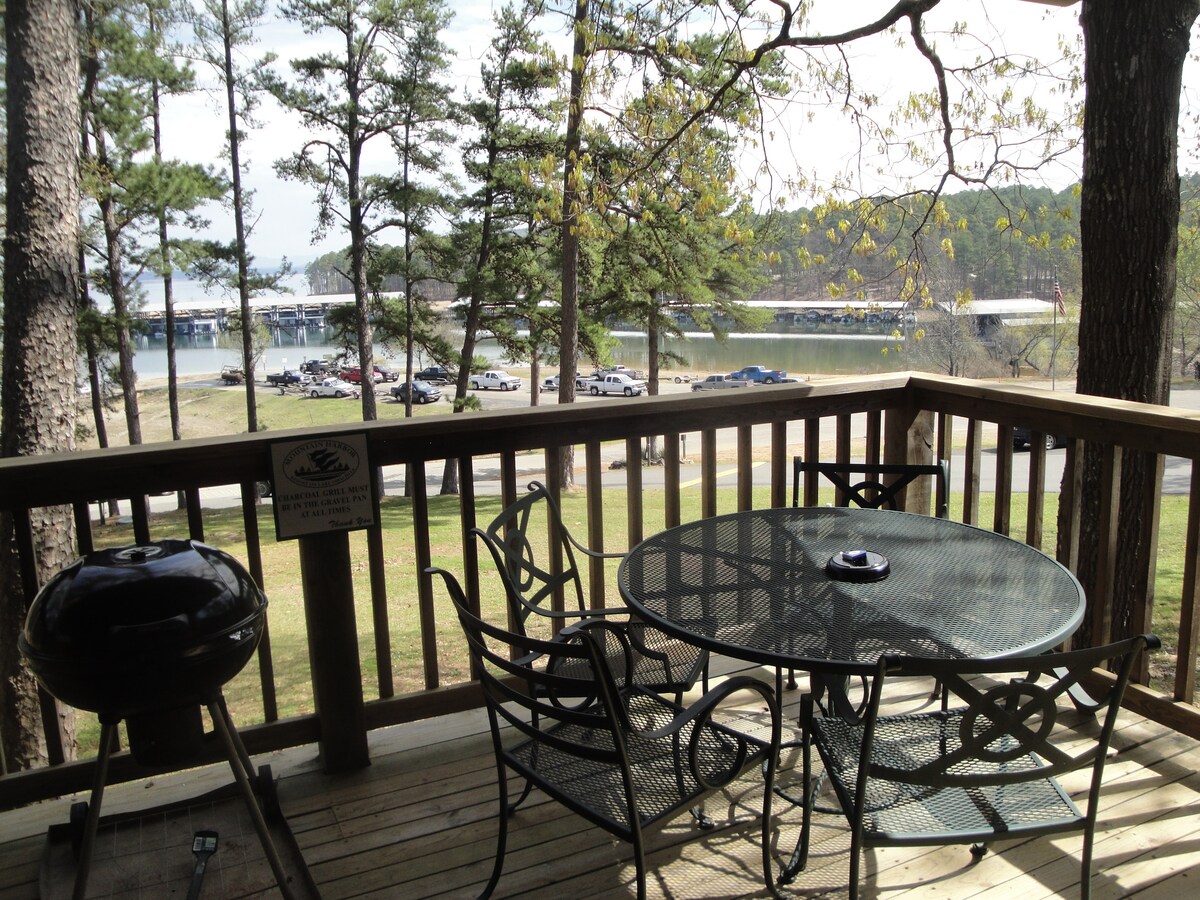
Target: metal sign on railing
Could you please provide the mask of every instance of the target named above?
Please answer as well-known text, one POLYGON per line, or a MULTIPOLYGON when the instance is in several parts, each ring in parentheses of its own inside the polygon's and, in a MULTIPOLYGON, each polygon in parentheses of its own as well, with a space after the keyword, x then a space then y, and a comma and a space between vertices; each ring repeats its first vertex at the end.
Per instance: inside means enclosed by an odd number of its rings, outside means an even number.
POLYGON ((374 467, 369 464, 366 434, 351 434, 275 442, 270 447, 274 486, 274 513, 277 540, 288 540, 314 534, 368 528, 378 521, 377 493, 374 481, 374 467))

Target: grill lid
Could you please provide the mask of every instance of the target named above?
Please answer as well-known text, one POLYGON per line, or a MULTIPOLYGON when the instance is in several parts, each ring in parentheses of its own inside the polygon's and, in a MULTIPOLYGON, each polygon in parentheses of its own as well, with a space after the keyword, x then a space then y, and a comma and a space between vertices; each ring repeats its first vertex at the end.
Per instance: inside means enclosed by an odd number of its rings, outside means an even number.
POLYGON ((164 707, 199 699, 237 673, 253 653, 261 634, 267 600, 241 564, 225 552, 197 541, 176 539, 94 552, 73 562, 50 579, 35 598, 18 641, 20 648, 47 689, 61 700, 81 708, 123 714, 140 709, 164 707))

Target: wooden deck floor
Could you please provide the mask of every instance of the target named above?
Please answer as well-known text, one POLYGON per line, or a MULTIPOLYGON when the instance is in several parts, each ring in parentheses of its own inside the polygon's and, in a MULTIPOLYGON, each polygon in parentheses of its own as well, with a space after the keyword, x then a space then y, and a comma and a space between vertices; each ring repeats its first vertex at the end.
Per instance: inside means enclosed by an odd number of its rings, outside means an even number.
MULTIPOLYGON (((489 876, 496 838, 495 770, 484 713, 474 712, 396 728, 371 735, 372 765, 361 772, 333 777, 320 773, 312 746, 258 758, 278 775, 280 803, 323 897, 474 898, 489 876)), ((1200 744, 1127 713, 1121 720, 1106 775, 1096 841, 1092 896, 1186 899, 1200 894, 1200 744)), ((1003 843, 976 863, 965 847, 876 851, 865 856, 863 895, 891 898, 1053 898, 1079 895, 1079 835, 1003 843)), ((515 816, 497 896, 539 898, 633 897, 633 870, 628 846, 535 794, 515 816)), ((699 834, 685 816, 652 836, 649 896, 672 898, 763 897, 757 826, 751 820, 762 792, 752 776, 710 800, 706 809, 718 822, 717 829, 699 834)), ((36 898, 47 825, 66 819, 67 799, 0 815, 0 898, 36 898)), ((804 897, 847 895, 848 833, 839 817, 819 815, 809 867, 783 894, 804 897)), ((170 803, 229 780, 227 771, 216 768, 160 778, 157 783, 114 786, 105 797, 106 813, 170 803)), ((785 859, 794 846, 800 819, 798 809, 777 802, 771 837, 777 859, 785 859)), ((277 896, 274 890, 237 896, 277 896)))

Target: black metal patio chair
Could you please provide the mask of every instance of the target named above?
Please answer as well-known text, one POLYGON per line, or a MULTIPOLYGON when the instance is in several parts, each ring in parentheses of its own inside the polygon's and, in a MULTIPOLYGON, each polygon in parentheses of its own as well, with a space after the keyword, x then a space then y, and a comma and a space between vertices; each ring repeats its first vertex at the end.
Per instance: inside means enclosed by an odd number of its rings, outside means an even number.
POLYGON ((992 840, 1082 831, 1081 897, 1089 897, 1093 839, 1104 765, 1122 697, 1139 653, 1160 646, 1154 635, 1143 635, 1101 647, 1005 660, 937 660, 885 656, 875 669, 864 715, 857 721, 815 715, 811 698, 802 698, 804 818, 796 856, 780 878, 785 882, 806 865, 814 801, 810 747, 816 746, 841 810, 851 826, 849 897, 858 895, 861 851, 865 848, 892 845, 970 844, 978 857, 992 840), (915 714, 878 715, 885 686, 893 676, 935 676, 952 696, 955 708, 915 714), (1098 725, 1080 730, 1072 727, 1079 717, 1067 695, 1099 666, 1116 672, 1096 710, 1104 713, 1098 725), (1085 768, 1092 770, 1084 812, 1057 781, 1065 773, 1085 768))
MULTIPOLYGON (((586 606, 580 570, 576 562, 576 551, 591 559, 622 559, 623 553, 594 551, 577 541, 563 524, 559 509, 548 488, 533 480, 527 493, 500 513, 485 529, 471 529, 489 550, 499 572, 506 594, 514 626, 526 635, 529 618, 535 615, 554 620, 559 626, 587 619, 604 619, 625 628, 632 651, 633 681, 652 690, 676 694, 677 703, 705 672, 709 653, 632 618, 627 607, 590 608, 586 606), (538 564, 530 534, 534 527, 544 528, 561 549, 561 565, 538 564), (556 592, 563 596, 563 609, 555 609, 553 603, 556 592)), ((623 656, 611 658, 610 665, 620 674, 623 656)))
POLYGON ((806 473, 816 473, 833 484, 837 492, 837 505, 848 506, 852 503, 860 507, 894 509, 901 494, 918 478, 929 476, 935 478, 934 512, 937 517, 944 518, 948 516, 949 466, 947 459, 929 464, 886 464, 859 462, 830 462, 806 461, 796 455, 793 460, 793 506, 800 507, 804 489, 802 476, 806 473))
POLYGON ((628 656, 632 652, 624 630, 602 620, 585 620, 564 630, 558 640, 548 641, 515 633, 485 622, 471 611, 460 585, 450 572, 428 569, 444 579, 468 642, 474 667, 481 680, 492 733, 499 784, 499 831, 493 872, 480 897, 491 896, 503 869, 509 818, 528 794, 528 788, 510 805, 506 774, 509 769, 565 806, 633 846, 639 899, 646 892, 645 830, 668 821, 709 794, 727 786, 752 767, 764 777, 761 812, 762 865, 766 886, 775 893, 769 833, 773 787, 780 740, 780 712, 771 687, 747 675, 728 679, 686 708, 613 673, 608 663, 614 648, 628 656), (753 700, 729 698, 738 692, 751 692, 753 700), (722 705, 726 714, 719 722, 714 715, 722 705))
MULTIPOLYGON (((806 461, 797 455, 793 459, 793 507, 801 506, 804 493, 803 477, 807 472, 821 476, 835 486, 838 506, 848 506, 852 503, 862 508, 877 509, 894 509, 901 494, 918 478, 931 475, 935 480, 934 507, 935 515, 940 518, 948 518, 949 462, 944 460, 931 464, 884 464, 860 462, 828 462, 806 461)), ((796 687, 794 670, 789 670, 787 685, 789 690, 796 687)), ((781 675, 776 687, 782 687, 781 675)))

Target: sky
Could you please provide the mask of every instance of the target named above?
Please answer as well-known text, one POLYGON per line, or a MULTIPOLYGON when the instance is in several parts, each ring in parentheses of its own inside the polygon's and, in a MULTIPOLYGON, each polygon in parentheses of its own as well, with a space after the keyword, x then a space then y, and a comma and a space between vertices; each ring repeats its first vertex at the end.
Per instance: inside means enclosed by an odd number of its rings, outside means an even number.
MULTIPOLYGON (((267 97, 258 112, 261 127, 251 132, 243 148, 243 160, 248 161, 247 186, 255 191, 257 218, 249 247, 261 268, 273 267, 284 255, 300 268, 318 255, 347 246, 345 232, 335 232, 314 243, 314 193, 309 187, 278 178, 272 164, 300 146, 305 136, 295 119, 267 97)), ((858 152, 859 134, 840 116, 823 111, 824 97, 801 99, 773 111, 769 149, 771 176, 758 178, 761 195, 778 194, 785 179, 797 171, 839 174, 866 189, 894 188, 905 164, 893 159, 877 174, 858 152)), ((944 29, 957 19, 996 35, 996 46, 1006 52, 1051 55, 1059 34, 1078 37, 1076 12, 1015 0, 946 0, 935 20, 944 29)), ((164 110, 164 150, 168 157, 223 166, 220 156, 225 129, 224 95, 213 92, 170 99, 164 110)), ((855 76, 881 96, 878 110, 889 110, 912 86, 927 83, 926 70, 911 49, 901 56, 894 49, 890 38, 852 51, 855 76)), ((460 92, 478 87, 478 70, 491 34, 492 0, 447 0, 455 15, 445 39, 456 53, 452 75, 460 92)), ((817 1, 815 27, 825 35, 863 24, 892 6, 895 0, 860 0, 854 3, 817 1)), ((260 43, 249 52, 257 56, 269 49, 277 54, 281 68, 289 60, 313 53, 321 38, 304 34, 298 27, 272 18, 261 29, 260 43)), ((1051 186, 1062 188, 1078 179, 1078 155, 1047 175, 1051 186)), ((232 237, 232 222, 223 210, 212 207, 210 235, 226 240, 232 237)), ((566 36, 561 33, 546 35, 566 50, 566 36)), ((209 73, 200 70, 201 81, 211 81, 209 73)), ((748 173, 759 157, 747 160, 748 173)), ((388 165, 387 159, 377 159, 376 165, 388 165)))

